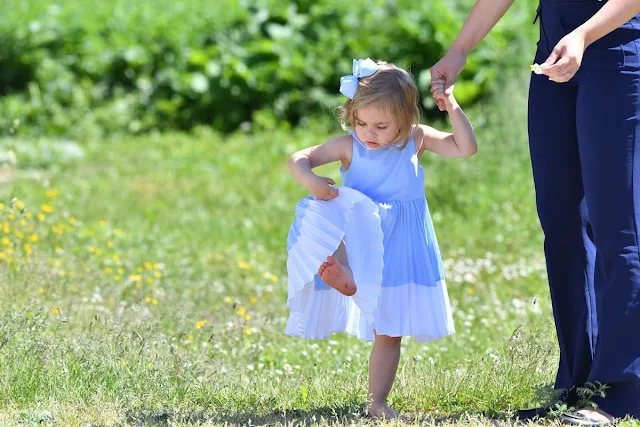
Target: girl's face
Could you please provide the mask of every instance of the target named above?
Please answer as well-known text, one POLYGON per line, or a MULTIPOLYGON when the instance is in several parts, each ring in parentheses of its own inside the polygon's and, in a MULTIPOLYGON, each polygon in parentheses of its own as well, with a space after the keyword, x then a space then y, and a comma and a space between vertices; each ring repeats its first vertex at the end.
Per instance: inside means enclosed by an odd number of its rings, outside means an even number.
POLYGON ((391 144, 399 134, 399 129, 387 111, 374 105, 370 105, 354 111, 354 121, 353 125, 358 139, 367 145, 370 149, 378 149, 391 144))

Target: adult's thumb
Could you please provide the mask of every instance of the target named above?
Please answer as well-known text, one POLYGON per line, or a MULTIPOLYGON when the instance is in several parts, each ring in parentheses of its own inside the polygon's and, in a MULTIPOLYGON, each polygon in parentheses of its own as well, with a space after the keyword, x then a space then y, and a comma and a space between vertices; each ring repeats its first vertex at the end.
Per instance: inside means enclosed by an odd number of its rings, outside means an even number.
POLYGON ((548 66, 552 65, 558 60, 559 54, 557 50, 555 49, 554 49, 549 56, 541 66, 548 66))

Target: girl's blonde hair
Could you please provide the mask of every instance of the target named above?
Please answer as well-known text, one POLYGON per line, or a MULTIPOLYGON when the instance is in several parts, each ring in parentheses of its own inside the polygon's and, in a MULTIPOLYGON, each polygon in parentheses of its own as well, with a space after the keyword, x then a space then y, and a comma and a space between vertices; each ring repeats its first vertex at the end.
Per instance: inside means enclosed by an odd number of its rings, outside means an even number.
POLYGON ((420 121, 420 111, 418 105, 418 92, 416 84, 409 72, 393 64, 383 61, 377 61, 378 69, 373 75, 360 79, 357 90, 353 99, 348 99, 338 110, 342 127, 346 131, 352 130, 355 119, 355 113, 357 109, 373 105, 387 111, 400 129, 398 136, 392 143, 401 144, 401 148, 406 147, 412 135, 413 129, 420 121))

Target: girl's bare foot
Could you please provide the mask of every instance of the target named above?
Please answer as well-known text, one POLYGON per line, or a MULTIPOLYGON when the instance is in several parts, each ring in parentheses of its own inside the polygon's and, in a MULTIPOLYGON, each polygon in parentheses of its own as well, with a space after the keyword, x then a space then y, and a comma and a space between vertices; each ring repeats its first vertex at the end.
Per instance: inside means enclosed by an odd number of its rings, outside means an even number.
POLYGON ((350 271, 340 264, 333 256, 329 256, 326 261, 319 267, 318 274, 326 284, 332 287, 344 295, 351 296, 355 294, 357 290, 357 287, 350 271))
POLYGON ((368 408, 368 415, 373 418, 380 419, 384 419, 389 420, 398 418, 398 413, 385 402, 371 402, 368 408))

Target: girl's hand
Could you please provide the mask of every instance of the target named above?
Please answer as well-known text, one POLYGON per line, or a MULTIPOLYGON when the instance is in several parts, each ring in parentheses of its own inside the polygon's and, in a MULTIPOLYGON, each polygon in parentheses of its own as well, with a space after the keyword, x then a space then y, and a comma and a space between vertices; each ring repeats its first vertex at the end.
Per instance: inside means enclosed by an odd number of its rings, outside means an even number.
POLYGON ((430 69, 431 79, 431 92, 440 111, 444 111, 446 107, 444 100, 437 97, 441 94, 445 94, 449 95, 453 92, 454 82, 456 78, 460 73, 466 64, 467 60, 467 56, 461 52, 450 50, 447 54, 430 69))
POLYGON ((336 188, 332 187, 335 183, 332 179, 324 177, 316 176, 308 183, 307 187, 308 189, 316 199, 323 200, 329 200, 333 199, 337 197, 339 192, 336 188))
POLYGON ((550 80, 560 83, 566 82, 573 77, 580 67, 586 47, 585 36, 580 30, 575 30, 568 34, 559 41, 546 61, 540 65, 542 72, 549 77, 550 80))
POLYGON ((444 91, 439 93, 434 93, 434 97, 438 105, 443 105, 443 110, 449 112, 458 106, 458 104, 454 97, 453 93, 446 94, 444 91))

